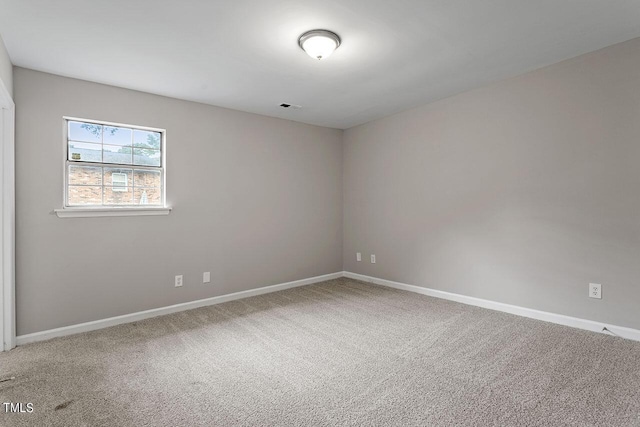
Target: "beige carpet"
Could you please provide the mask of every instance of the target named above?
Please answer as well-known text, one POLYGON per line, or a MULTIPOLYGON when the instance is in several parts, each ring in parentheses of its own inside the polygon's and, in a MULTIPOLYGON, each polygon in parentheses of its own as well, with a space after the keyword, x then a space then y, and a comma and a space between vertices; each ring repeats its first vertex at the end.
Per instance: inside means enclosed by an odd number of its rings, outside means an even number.
POLYGON ((640 343, 578 330, 345 279, 337 280, 25 346, 0 355, 0 379, 15 376, 15 380, 0 383, 0 402, 33 402, 33 414, 6 414, 0 406, 0 426, 278 426, 372 425, 389 426, 423 425, 578 426, 640 425, 640 343))

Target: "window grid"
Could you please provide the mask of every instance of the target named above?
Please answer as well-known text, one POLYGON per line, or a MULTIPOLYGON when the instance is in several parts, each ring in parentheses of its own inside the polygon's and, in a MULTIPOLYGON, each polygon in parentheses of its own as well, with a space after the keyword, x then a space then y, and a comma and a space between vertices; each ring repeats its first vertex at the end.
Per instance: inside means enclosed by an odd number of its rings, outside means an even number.
MULTIPOLYGON (((75 187, 109 187, 113 184, 106 183, 104 179, 104 168, 113 169, 125 169, 130 170, 132 174, 131 183, 128 182, 128 177, 125 181, 125 187, 130 187, 134 189, 151 189, 162 188, 146 185, 137 185, 135 181, 135 176, 137 171, 148 171, 159 172, 158 168, 154 167, 139 167, 137 166, 133 168, 127 167, 119 167, 119 165, 114 165, 110 164, 105 166, 100 166, 100 164, 87 162, 86 163, 74 162, 68 165, 68 167, 86 167, 100 169, 101 180, 101 184, 68 184, 68 186, 75 187)), ((118 175, 121 172, 111 172, 118 175)))
POLYGON ((72 118, 65 118, 66 130, 65 191, 65 207, 104 207, 165 206, 165 159, 164 155, 165 135, 165 130, 120 124, 72 118), (105 144, 105 128, 125 129, 130 130, 130 135, 129 145, 117 145, 124 148, 130 148, 130 164, 105 162, 105 153, 104 146, 110 144, 105 144), (69 187, 99 187, 101 195, 101 204, 86 204, 80 203, 70 204, 69 197, 69 187), (96 126, 100 126, 100 142, 79 141, 71 138, 71 131, 70 126, 72 122, 96 126), (100 162, 76 160, 72 158, 70 151, 72 142, 83 144, 92 144, 100 146, 100 162), (78 183, 70 184, 70 171, 74 167, 100 169, 100 184, 82 184, 78 183), (159 166, 135 165, 135 148, 156 151, 160 154, 159 166), (111 173, 123 173, 114 171, 120 169, 131 175, 130 182, 127 178, 125 189, 117 190, 113 188, 113 182, 107 183, 105 179, 105 169, 114 169, 111 173), (136 131, 152 133, 157 133, 160 139, 158 149, 150 148, 140 144, 136 145, 135 140, 136 131), (159 173, 159 186, 136 185, 136 174, 138 172, 151 171, 159 173), (109 186, 113 192, 131 193, 130 203, 105 203, 106 191, 109 186), (148 198, 145 204, 141 204, 142 200, 137 203, 135 198, 136 190, 140 190, 145 193, 149 190, 158 190, 160 198, 159 203, 149 203, 148 198))
MULTIPOLYGON (((67 178, 70 174, 69 168, 74 167, 88 167, 100 170, 101 179, 99 184, 75 184, 68 183, 67 187, 101 187, 101 205, 107 207, 126 206, 122 204, 107 204, 104 199, 105 193, 104 189, 112 187, 112 183, 105 181, 105 169, 124 169, 130 171, 131 175, 131 183, 127 183, 125 192, 131 191, 134 195, 136 190, 158 189, 163 190, 162 181, 162 172, 156 167, 122 167, 116 164, 108 164, 103 166, 97 163, 83 162, 73 162, 67 165, 67 178), (138 185, 136 182, 136 171, 145 171, 160 172, 160 187, 145 185, 138 185)), ((70 207, 88 206, 84 204, 66 204, 70 207)), ((150 204, 150 206, 156 206, 163 205, 163 197, 160 204, 150 204)), ((128 206, 140 206, 134 201, 128 206)), ((119 172, 111 172, 114 173, 121 173, 119 172)))

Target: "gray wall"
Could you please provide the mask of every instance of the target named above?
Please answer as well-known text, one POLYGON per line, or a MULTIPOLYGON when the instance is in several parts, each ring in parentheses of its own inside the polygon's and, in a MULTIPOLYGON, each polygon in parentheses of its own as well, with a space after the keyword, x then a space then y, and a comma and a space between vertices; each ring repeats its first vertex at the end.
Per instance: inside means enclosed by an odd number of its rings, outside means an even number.
POLYGON ((640 329, 640 38, 509 80, 347 130, 344 135, 344 267, 346 271, 517 305, 640 329), (587 297, 589 281, 603 284, 603 299, 599 301, 587 297), (368 263, 370 253, 377 254, 377 264, 368 263), (356 262, 355 252, 363 252, 363 262, 356 262))
POLYGON ((342 131, 276 119, 15 68, 17 204, 17 321, 18 335, 269 285, 342 271, 342 131), (62 119, 64 115, 167 129, 167 200, 174 209, 170 216, 60 219, 51 210, 62 207, 64 148, 62 119), (185 287, 174 288, 175 274, 184 274, 185 287), (203 271, 211 271, 212 284, 201 284, 203 271))
POLYGON ((0 36, 0 79, 11 96, 13 97, 13 67, 10 59, 5 47, 4 42, 0 36))
POLYGON ((345 270, 392 280, 639 329, 640 223, 640 38, 478 90, 473 91, 341 132, 15 68, 15 98, 17 106, 17 323, 19 335, 277 283, 345 270), (64 115, 166 128, 168 136, 168 200, 175 210, 167 217, 59 219, 51 211, 62 206, 64 144, 62 133, 64 115), (587 298, 588 282, 603 283, 602 301, 587 298), (173 275, 185 274, 185 287, 173 288, 173 275), (203 271, 212 271, 212 284, 201 284, 203 271), (377 264, 368 263, 370 253, 377 254, 377 264), (363 262, 355 262, 356 251, 363 252, 363 262))

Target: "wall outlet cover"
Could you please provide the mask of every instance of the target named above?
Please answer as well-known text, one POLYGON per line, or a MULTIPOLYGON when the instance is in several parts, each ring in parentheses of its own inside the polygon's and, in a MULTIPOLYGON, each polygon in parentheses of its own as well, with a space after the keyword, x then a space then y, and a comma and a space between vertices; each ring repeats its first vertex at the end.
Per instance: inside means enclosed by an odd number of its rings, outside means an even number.
POLYGON ((356 255, 356 259, 359 263, 362 260, 362 256, 360 252, 359 251, 356 255))
POLYGON ((372 254, 371 257, 371 262, 372 264, 376 263, 376 255, 372 254))
POLYGON ((592 298, 601 299, 602 297, 602 285, 600 284, 590 283, 589 286, 589 297, 592 298))
POLYGON ((210 272, 204 272, 203 275, 203 283, 210 283, 210 272))
POLYGON ((181 275, 176 275, 175 278, 175 287, 182 287, 183 285, 183 276, 181 275))

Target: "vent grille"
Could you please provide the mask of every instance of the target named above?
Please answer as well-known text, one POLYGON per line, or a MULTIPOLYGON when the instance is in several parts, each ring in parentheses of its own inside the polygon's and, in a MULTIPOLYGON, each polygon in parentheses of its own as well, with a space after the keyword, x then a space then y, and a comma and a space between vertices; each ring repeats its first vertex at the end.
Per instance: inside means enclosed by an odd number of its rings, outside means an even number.
POLYGON ((287 109, 295 110, 300 109, 303 107, 300 105, 291 104, 287 103, 283 103, 279 105, 281 106, 280 107, 287 109))

